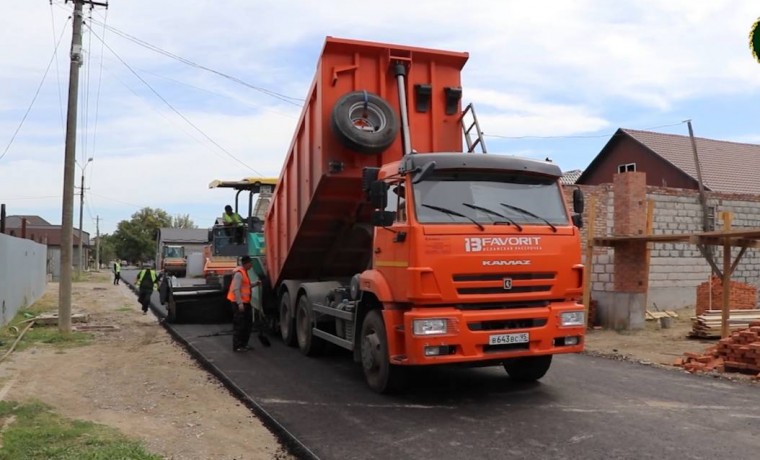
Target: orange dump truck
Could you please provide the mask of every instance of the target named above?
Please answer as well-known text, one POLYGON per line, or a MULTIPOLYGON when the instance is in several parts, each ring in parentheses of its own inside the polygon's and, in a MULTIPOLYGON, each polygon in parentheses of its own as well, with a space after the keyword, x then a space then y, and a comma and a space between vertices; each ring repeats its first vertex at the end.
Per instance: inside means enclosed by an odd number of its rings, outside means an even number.
POLYGON ((328 37, 265 221, 267 275, 264 288, 270 300, 259 307, 278 324, 284 342, 314 356, 327 341, 352 351, 371 388, 381 393, 402 385, 408 367, 452 364, 499 365, 515 380, 538 380, 548 371, 553 354, 581 352, 583 348, 585 317, 581 301, 584 272, 580 254, 580 232, 583 198, 578 189, 573 197, 573 212, 567 209, 559 181, 562 171, 552 163, 487 153, 473 110, 469 126, 462 112, 460 74, 469 54, 328 37))

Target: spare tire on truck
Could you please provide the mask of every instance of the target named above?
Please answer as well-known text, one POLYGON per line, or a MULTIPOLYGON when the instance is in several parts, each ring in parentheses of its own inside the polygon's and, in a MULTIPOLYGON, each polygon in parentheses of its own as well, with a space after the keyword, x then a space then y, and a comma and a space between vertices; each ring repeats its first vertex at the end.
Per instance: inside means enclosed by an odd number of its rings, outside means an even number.
POLYGON ((357 91, 345 94, 334 105, 330 121, 332 130, 341 143, 346 147, 363 154, 377 154, 385 150, 394 142, 399 130, 398 118, 390 104, 377 95, 364 91, 357 91))

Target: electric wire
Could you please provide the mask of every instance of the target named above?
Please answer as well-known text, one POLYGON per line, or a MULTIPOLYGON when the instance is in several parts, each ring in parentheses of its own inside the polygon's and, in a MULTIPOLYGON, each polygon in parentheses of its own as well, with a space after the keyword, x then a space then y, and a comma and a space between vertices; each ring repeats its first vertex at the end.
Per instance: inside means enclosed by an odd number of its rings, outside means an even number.
MULTIPOLYGON (((617 132, 612 133, 593 135, 568 135, 546 136, 532 136, 528 135, 524 136, 507 136, 495 134, 491 134, 483 133, 484 136, 488 137, 513 140, 530 139, 582 139, 605 138, 613 138, 618 133, 617 132)), ((642 131, 649 131, 669 127, 678 126, 687 122, 682 121, 681 122, 639 129, 642 131)))
MULTIPOLYGON (((117 35, 132 42, 157 53, 173 59, 192 67, 207 71, 244 86, 295 106, 301 106, 305 99, 290 96, 251 84, 239 78, 194 62, 158 47, 127 33, 113 27, 104 25, 108 30, 117 35)), ((98 24, 98 20, 92 19, 94 23, 98 24)))
POLYGON ((11 137, 2 154, 0 154, 0 159, 5 157, 28 116, 38 96, 43 85, 54 60, 57 54, 57 50, 60 45, 62 37, 66 28, 64 25, 52 56, 45 70, 42 78, 29 105, 18 126, 11 137))
POLYGON ((65 136, 65 126, 63 106, 62 90, 57 52, 55 26, 55 18, 53 8, 53 4, 52 0, 50 0, 50 7, 52 30, 52 38, 54 50, 54 55, 56 72, 59 103, 59 107, 61 123, 62 132, 65 136))
POLYGON ((88 26, 92 34, 101 41, 102 44, 137 78, 157 97, 163 102, 176 114, 197 131, 210 142, 231 158, 241 165, 249 169, 256 174, 263 176, 263 174, 248 165, 219 144, 209 136, 185 116, 168 101, 156 91, 153 87, 126 63, 111 47, 88 26))

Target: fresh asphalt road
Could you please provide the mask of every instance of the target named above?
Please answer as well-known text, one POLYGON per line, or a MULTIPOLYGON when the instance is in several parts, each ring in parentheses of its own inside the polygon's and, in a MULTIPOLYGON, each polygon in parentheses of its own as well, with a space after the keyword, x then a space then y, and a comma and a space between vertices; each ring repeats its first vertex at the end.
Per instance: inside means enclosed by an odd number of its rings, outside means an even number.
POLYGON ((520 458, 549 459, 672 459, 757 458, 760 447, 760 387, 584 355, 557 356, 548 375, 535 385, 511 382, 502 368, 460 369, 431 369, 416 373, 409 389, 401 395, 385 396, 373 393, 365 384, 360 368, 345 351, 335 349, 318 358, 308 358, 274 339, 271 348, 264 348, 253 338, 254 351, 242 354, 231 351, 230 325, 172 325, 173 330, 223 375, 311 451, 315 457, 326 459, 491 459, 520 458))

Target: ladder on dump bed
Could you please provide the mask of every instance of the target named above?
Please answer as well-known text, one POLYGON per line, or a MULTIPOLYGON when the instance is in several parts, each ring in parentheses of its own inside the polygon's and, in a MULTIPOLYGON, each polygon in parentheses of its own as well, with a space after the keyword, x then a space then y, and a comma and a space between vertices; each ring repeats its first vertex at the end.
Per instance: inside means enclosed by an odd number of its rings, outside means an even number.
POLYGON ((478 145, 480 146, 481 153, 485 154, 487 151, 484 138, 472 103, 469 103, 460 116, 460 121, 468 148, 467 153, 473 153, 478 145), (471 132, 475 128, 475 133, 478 138, 473 141, 471 132), (471 121, 468 126, 467 114, 471 114, 471 121))

